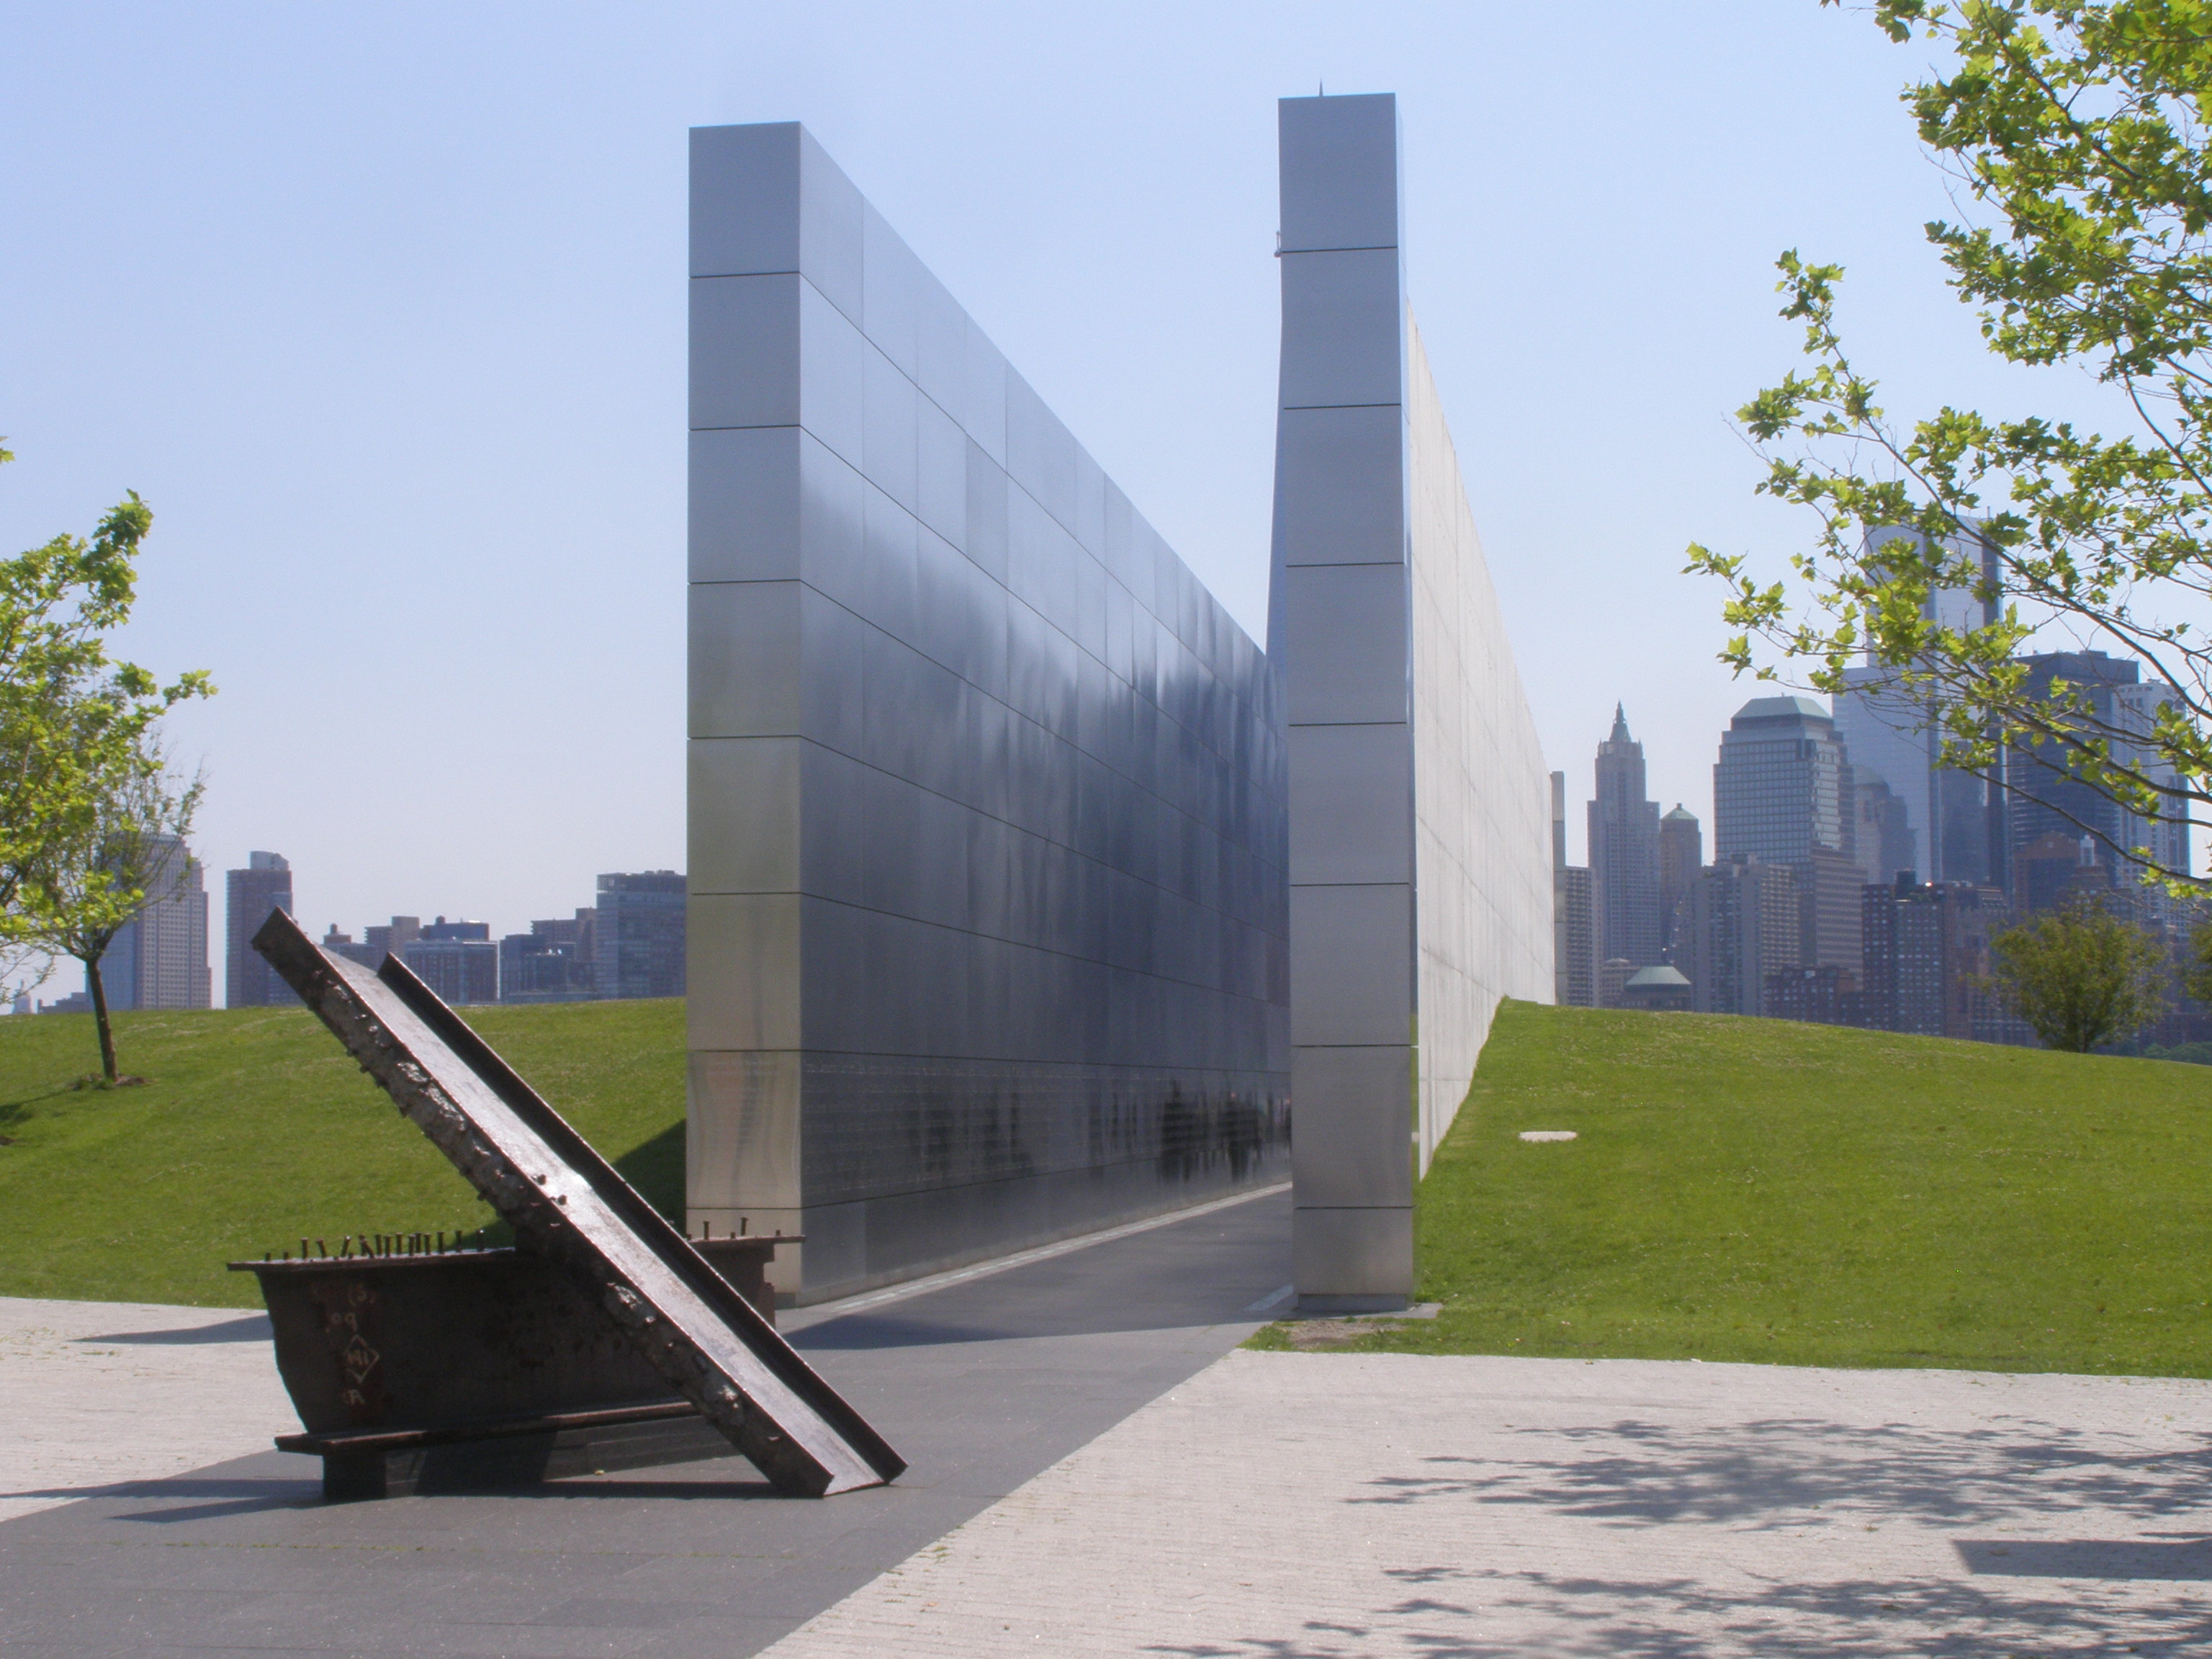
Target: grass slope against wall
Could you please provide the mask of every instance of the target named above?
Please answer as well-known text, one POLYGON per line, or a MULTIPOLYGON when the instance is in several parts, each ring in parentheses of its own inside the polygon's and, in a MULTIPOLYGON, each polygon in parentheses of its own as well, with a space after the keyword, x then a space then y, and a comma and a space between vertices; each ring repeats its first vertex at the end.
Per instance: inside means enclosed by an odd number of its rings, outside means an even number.
POLYGON ((1513 1002, 1502 1009, 1465 1106, 1419 1190, 1416 1224, 1422 1297, 1443 1303, 1443 1315, 1352 1344, 1360 1349, 2212 1376, 2212 1072, 2182 1063, 2057 1054, 1748 1018, 1554 1008, 1513 1002), (1527 1144, 1522 1130, 1575 1130, 1572 1142, 1527 1144))
MULTIPOLYGON (((117 1091, 72 1090, 70 1082, 98 1066, 90 1015, 0 1018, 0 1295, 258 1307, 252 1276, 226 1273, 223 1263, 321 1237, 334 1249, 343 1233, 475 1229, 493 1218, 464 1179, 304 1008, 124 1014, 116 1019, 121 1067, 149 1081, 117 1091)), ((462 1009, 464 1017, 665 1213, 682 1213, 684 1006, 678 1000, 462 1009)))

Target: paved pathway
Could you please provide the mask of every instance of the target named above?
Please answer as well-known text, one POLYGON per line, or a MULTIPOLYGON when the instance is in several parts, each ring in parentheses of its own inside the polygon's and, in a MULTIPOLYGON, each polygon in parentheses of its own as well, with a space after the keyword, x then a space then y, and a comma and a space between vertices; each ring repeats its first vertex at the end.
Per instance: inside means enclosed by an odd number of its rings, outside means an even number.
POLYGON ((1438 1659, 1438 1656, 1589 1656, 2203 1655, 2212 1648, 2212 1385, 2198 1382, 1673 1364, 1242 1352, 1230 1355, 772 1648, 772 1659, 851 1659, 856 1656, 1177 1655, 1219 1659, 1438 1659))
MULTIPOLYGON (((515 1495, 441 1497, 324 1506, 314 1460, 264 1450, 169 1478, 116 1480, 165 1471, 102 1466, 86 1499, 0 1522, 0 1653, 6 1659, 156 1659, 168 1655, 465 1656, 744 1656, 759 1651, 1234 1348, 1257 1324, 1249 1310, 1289 1279, 1288 1197, 1280 1192, 912 1296, 845 1313, 815 1309, 792 1321, 796 1343, 913 1464, 895 1486, 819 1502, 779 1500, 736 1458, 562 1482, 515 1495)), ((207 1447, 216 1387, 154 1419, 185 1444, 207 1447)), ((267 1380, 266 1348, 242 1343, 188 1351, 220 1366, 251 1351, 267 1380)), ((268 1441, 259 1425, 246 1438, 200 1451, 199 1461, 268 1441)), ((50 1496, 70 1496, 50 1468, 30 1483, 50 1496)))
POLYGON ((0 1522, 127 1483, 175 1474, 266 1448, 273 1434, 297 1429, 297 1419, 272 1365, 267 1317, 235 1310, 0 1298, 0 1522))
POLYGON ((1496 1358, 1229 1352, 1286 1274, 1286 1204, 1276 1194, 881 1304, 800 1315, 795 1340, 915 1462, 896 1486, 815 1504, 775 1501, 736 1459, 568 1482, 526 1494, 322 1506, 311 1461, 252 1448, 289 1421, 256 1317, 115 1304, 0 1304, 0 1653, 11 1659, 260 1653, 342 1656, 683 1656, 1183 1655, 1211 1659, 1482 1659, 1512 1655, 1801 1659, 1834 1655, 2199 1655, 2212 1650, 2212 1384, 2196 1382, 1496 1358))

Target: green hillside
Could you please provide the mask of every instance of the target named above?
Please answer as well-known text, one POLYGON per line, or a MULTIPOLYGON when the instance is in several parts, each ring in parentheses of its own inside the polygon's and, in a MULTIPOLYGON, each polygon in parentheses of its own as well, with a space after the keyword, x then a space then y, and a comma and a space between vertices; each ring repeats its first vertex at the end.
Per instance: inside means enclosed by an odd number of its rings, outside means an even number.
MULTIPOLYGON (((258 1306, 252 1276, 225 1273, 223 1262, 348 1233, 472 1229, 492 1218, 465 1182, 303 1008, 118 1015, 118 1043, 123 1070, 148 1078, 147 1085, 106 1091, 69 1086, 98 1063, 90 1015, 0 1018, 0 1295, 258 1306)), ((659 1206, 681 1213, 684 1093, 683 1002, 659 1000, 464 1009, 470 1023, 659 1206)))
POLYGON ((1468 1101, 1420 1189, 1417 1220, 1422 1297, 1443 1303, 1443 1315, 1353 1345, 1372 1349, 2212 1376, 2212 1070, 2174 1062, 2056 1054, 1736 1018, 1508 1006, 1501 1012, 1468 1101), (1571 1143, 1525 1144, 1529 1129, 1575 1130, 1571 1143))

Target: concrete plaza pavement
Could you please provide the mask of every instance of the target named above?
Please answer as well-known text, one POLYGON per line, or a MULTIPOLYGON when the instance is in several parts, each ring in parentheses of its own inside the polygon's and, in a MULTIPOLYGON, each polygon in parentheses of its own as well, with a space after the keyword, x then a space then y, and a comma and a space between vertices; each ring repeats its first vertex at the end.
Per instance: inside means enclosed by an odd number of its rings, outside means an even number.
POLYGON ((779 1501, 734 1458, 567 1482, 523 1493, 321 1505, 312 1461, 245 1446, 289 1424, 254 1316, 48 1304, 43 1326, 0 1307, 0 1383, 10 1421, 0 1501, 27 1507, 0 1522, 0 1655, 575 1656, 1182 1655, 1212 1659, 1439 1659, 1439 1656, 1689 1656, 2191 1654, 2212 1651, 2212 1383, 2183 1380, 1833 1370, 1672 1363, 1231 1352, 1287 1277, 1287 1203, 1279 1193, 883 1302, 872 1297, 793 1317, 793 1339, 914 1462, 895 1486, 817 1503, 779 1501), (179 1461, 245 1454, 178 1474, 179 1461))
MULTIPOLYGON (((118 1480, 112 1463, 75 1493, 52 1478, 6 1483, 0 1493, 58 1505, 0 1522, 0 1653, 11 1659, 260 1653, 415 1659, 415 1656, 742 1656, 757 1651, 935 1540, 1237 1345, 1258 1323, 1246 1310, 1289 1279, 1288 1196, 1282 1190, 887 1303, 870 1297, 790 1317, 794 1344, 881 1429, 913 1466, 895 1485, 821 1501, 781 1500, 738 1458, 565 1481, 514 1494, 444 1496, 325 1506, 315 1460, 263 1449, 184 1474, 118 1480)), ((180 1443, 204 1444, 195 1395, 179 1394, 168 1420, 180 1443)), ((222 1364, 240 1352, 269 1350, 252 1342, 227 1345, 222 1364)))
POLYGON ((2203 1655, 2212 1648, 2212 1385, 2203 1382, 1925 1371, 1851 1371, 1679 1363, 1235 1352, 771 1649, 771 1659, 859 1659, 859 1656, 1164 1655, 1208 1659, 1425 1659, 1532 1655, 1811 1659, 1815 1656, 2203 1655))

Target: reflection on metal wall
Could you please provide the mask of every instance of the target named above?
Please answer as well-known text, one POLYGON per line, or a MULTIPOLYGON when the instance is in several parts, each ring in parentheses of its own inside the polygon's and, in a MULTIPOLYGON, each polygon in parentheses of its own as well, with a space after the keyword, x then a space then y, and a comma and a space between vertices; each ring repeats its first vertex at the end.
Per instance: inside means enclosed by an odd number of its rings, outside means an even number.
POLYGON ((1552 1000, 1551 878, 1543 761, 1428 370, 1403 298, 1395 99, 1376 96, 1282 100, 1280 109, 1283 324, 1269 652, 1285 684, 1290 757, 1293 1086, 1297 1103, 1295 1267, 1302 1303, 1319 1309, 1401 1306, 1413 1288, 1412 1185, 1457 1110, 1500 999, 1552 1000))
POLYGON ((805 1232, 791 1289, 807 1301, 1259 1182, 1279 1167, 1287 1133, 1284 753, 1273 679, 1256 648, 802 128, 782 125, 695 130, 692 158, 688 1200, 695 1224, 805 1232))

